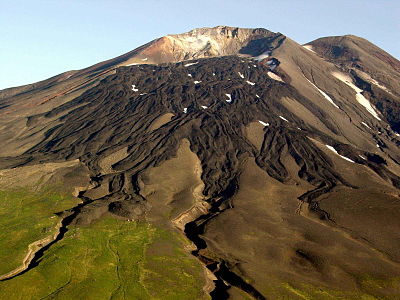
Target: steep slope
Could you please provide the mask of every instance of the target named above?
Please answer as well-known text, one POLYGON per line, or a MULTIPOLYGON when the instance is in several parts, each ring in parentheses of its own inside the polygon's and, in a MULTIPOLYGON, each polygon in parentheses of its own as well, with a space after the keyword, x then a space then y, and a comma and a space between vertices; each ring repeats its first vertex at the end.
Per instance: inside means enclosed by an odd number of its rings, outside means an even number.
POLYGON ((349 36, 330 37, 318 39, 306 45, 311 48, 323 58, 334 63, 350 77, 350 82, 353 82, 375 106, 379 112, 383 114, 391 126, 396 132, 400 131, 399 106, 400 108, 400 65, 399 61, 381 49, 364 39, 356 36, 348 35, 349 36))
MULTIPOLYGON (((68 99, 47 106, 41 110, 25 109, 26 133, 35 128, 41 135, 19 153, 3 154, 0 160, 2 169, 78 159, 88 168, 92 186, 78 194, 84 203, 65 226, 67 238, 59 241, 63 246, 79 252, 84 250, 73 246, 80 228, 85 228, 84 241, 97 240, 91 234, 108 241, 104 247, 118 257, 117 270, 119 283, 106 289, 104 295, 132 297, 136 293, 145 299, 164 296, 186 299, 195 293, 199 299, 209 294, 215 299, 239 299, 249 297, 256 299, 308 299, 365 298, 396 299, 400 290, 399 212, 400 165, 399 138, 393 130, 393 122, 389 114, 379 108, 379 93, 373 97, 362 90, 355 76, 339 62, 305 48, 285 36, 262 29, 241 29, 218 27, 211 29, 197 29, 186 34, 164 37, 137 49, 146 64, 119 67, 96 78, 96 83, 68 99), (122 249, 133 245, 123 237, 119 247, 108 233, 126 232, 127 221, 146 225, 143 230, 143 252, 138 259, 147 261, 139 269, 138 281, 142 287, 131 289, 123 283, 129 276, 122 272, 128 261, 122 249), (191 242, 175 240, 176 233, 184 234, 191 242), (184 279, 182 294, 173 294, 180 288, 176 281, 184 279), (191 254, 203 265, 205 277, 197 271, 200 267, 191 254), (171 282, 173 290, 156 283, 171 282), (168 271, 155 267, 162 260, 168 271), (195 285, 196 291, 183 289, 186 285, 195 285), (119 221, 115 224, 107 223, 109 218, 119 221), (180 259, 186 263, 178 268, 180 259), (169 232, 163 239, 162 231, 169 232)), ((10 291, 42 276, 59 251, 56 243, 39 254, 24 273, 0 283, 0 290, 10 291)), ((52 283, 50 287, 33 293, 37 298, 71 292, 70 281, 66 290, 60 282, 52 283)), ((79 72, 97 72, 111 64, 107 62, 79 72)), ((6 107, 10 127, 17 122, 14 113, 6 107)), ((4 98, 9 104, 25 99, 20 95, 4 98)))

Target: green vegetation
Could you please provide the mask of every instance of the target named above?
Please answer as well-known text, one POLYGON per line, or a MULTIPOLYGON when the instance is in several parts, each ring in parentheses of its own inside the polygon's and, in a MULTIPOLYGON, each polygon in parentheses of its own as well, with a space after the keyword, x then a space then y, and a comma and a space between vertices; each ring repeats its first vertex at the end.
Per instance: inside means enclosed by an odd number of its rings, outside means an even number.
POLYGON ((183 250, 186 242, 176 233, 156 228, 148 223, 136 222, 129 222, 108 218, 98 221, 87 227, 80 227, 72 226, 64 238, 51 247, 45 254, 39 266, 20 276, 8 281, 0 282, 0 294, 6 299, 154 299, 197 299, 204 298, 202 290, 204 283, 202 268, 196 259, 183 250))
POLYGON ((58 224, 61 219, 53 214, 72 207, 78 204, 79 200, 66 193, 62 193, 63 189, 59 187, 44 187, 38 191, 34 191, 29 188, 21 188, 9 190, 0 190, 0 271, 0 275, 4 274, 20 266, 28 250, 29 244, 51 235, 55 233, 57 222, 58 224))
MULTIPOLYGON (((298 299, 313 300, 339 300, 358 299, 362 300, 397 299, 400 297, 400 280, 395 278, 384 280, 365 278, 360 280, 360 291, 342 291, 329 289, 321 287, 317 287, 307 284, 303 284, 297 287, 287 283, 282 285, 285 289, 298 299)), ((283 297, 277 299, 288 299, 283 297)))

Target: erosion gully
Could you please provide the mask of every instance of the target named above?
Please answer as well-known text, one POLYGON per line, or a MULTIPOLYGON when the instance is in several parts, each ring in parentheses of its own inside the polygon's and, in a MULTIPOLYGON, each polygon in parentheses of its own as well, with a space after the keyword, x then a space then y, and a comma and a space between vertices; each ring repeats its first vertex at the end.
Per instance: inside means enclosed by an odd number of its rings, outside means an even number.
POLYGON ((218 279, 214 281, 215 286, 214 290, 210 293, 211 298, 217 300, 224 300, 229 298, 228 290, 233 286, 243 291, 256 300, 263 300, 268 299, 258 291, 258 290, 235 273, 230 270, 229 262, 222 260, 216 261, 204 256, 200 254, 200 250, 208 248, 205 240, 200 237, 204 233, 206 224, 225 210, 232 208, 232 205, 226 205, 222 210, 221 207, 224 204, 235 194, 238 185, 234 184, 229 187, 218 200, 210 200, 211 207, 207 213, 186 224, 184 232, 187 238, 195 244, 196 250, 192 251, 192 254, 200 260, 214 275, 218 279))

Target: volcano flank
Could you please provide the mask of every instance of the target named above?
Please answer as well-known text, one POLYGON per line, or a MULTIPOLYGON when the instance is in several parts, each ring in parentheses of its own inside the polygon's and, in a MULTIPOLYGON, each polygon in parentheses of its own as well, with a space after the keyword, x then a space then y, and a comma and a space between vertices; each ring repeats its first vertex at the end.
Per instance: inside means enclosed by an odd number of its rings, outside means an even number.
POLYGON ((162 37, 118 57, 78 71, 70 71, 37 83, 0 91, 0 138, 2 145, 0 160, 0 222, 4 229, 1 236, 0 292, 8 298, 33 299, 82 297, 91 299, 400 299, 400 61, 364 39, 354 36, 326 37, 301 45, 282 34, 262 29, 248 29, 219 26, 162 37))

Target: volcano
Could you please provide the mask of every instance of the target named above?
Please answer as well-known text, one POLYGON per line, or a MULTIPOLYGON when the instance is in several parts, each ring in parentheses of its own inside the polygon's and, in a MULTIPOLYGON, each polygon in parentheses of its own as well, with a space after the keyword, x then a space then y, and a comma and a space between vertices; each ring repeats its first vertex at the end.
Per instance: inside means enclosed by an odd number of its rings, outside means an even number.
POLYGON ((0 292, 9 299, 70 299, 74 297, 91 299, 400 299, 400 61, 365 39, 351 35, 323 38, 301 45, 284 35, 260 28, 252 29, 217 26, 159 38, 123 55, 81 70, 67 72, 37 83, 0 91, 0 138, 2 145, 0 160, 0 223, 4 229, 1 236, 0 292))

